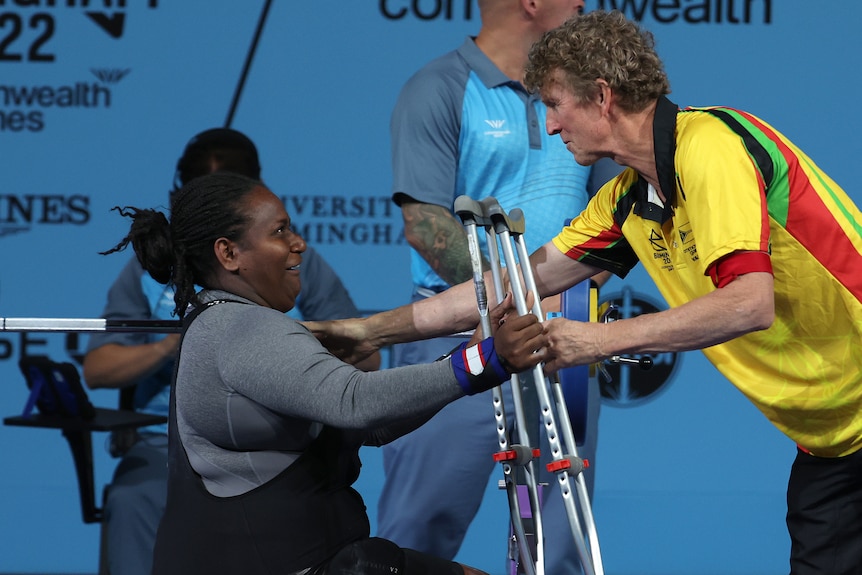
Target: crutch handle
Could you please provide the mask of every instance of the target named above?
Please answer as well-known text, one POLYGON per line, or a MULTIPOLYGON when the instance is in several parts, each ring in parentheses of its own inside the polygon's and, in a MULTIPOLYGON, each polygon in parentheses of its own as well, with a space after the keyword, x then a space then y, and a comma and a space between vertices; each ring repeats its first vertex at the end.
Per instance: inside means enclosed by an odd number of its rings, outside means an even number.
POLYGON ((484 207, 477 201, 465 195, 461 195, 456 198, 454 204, 454 210, 457 216, 461 218, 462 222, 466 225, 472 223, 478 226, 485 226, 490 224, 485 214, 484 207))
POLYGON ((507 214, 500 205, 497 199, 493 197, 486 197, 481 200, 486 217, 489 218, 497 233, 508 232, 511 234, 524 234, 525 228, 525 219, 522 209, 514 208, 507 214))

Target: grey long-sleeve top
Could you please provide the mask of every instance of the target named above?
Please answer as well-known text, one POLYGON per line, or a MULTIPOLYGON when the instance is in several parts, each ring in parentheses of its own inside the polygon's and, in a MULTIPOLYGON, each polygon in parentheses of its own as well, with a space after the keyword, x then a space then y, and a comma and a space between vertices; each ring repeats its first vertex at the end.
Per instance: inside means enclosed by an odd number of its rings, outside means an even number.
POLYGON ((209 291, 202 293, 202 301, 227 300, 244 303, 222 303, 205 310, 192 323, 183 340, 176 382, 177 428, 190 462, 212 494, 225 497, 244 493, 272 479, 295 461, 324 425, 366 432, 365 443, 376 445, 388 442, 418 426, 446 404, 464 395, 448 361, 370 372, 361 371, 331 355, 304 326, 282 313, 225 292, 209 291))

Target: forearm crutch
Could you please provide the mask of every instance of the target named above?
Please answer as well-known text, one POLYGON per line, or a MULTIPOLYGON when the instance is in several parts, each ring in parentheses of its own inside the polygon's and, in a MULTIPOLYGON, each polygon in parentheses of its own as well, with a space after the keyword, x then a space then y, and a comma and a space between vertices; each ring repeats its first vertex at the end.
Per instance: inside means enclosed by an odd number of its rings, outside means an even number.
MULTIPOLYGON (((513 375, 511 382, 517 427, 523 432, 519 436, 520 444, 512 444, 509 440, 505 406, 500 385, 492 389, 492 396, 499 448, 493 458, 501 464, 511 517, 511 522, 518 553, 526 575, 544 575, 544 560, 541 506, 533 461, 535 450, 531 447, 525 421, 519 380, 517 375, 513 375), (523 470, 529 496, 529 501, 535 532, 535 558, 524 525, 516 476, 516 467, 523 470)), ((492 334, 488 312, 487 296, 477 226, 481 225, 487 230, 491 224, 484 215, 482 206, 467 196, 457 198, 454 206, 456 214, 461 218, 467 234, 468 244, 481 327, 485 336, 492 334)), ((490 258, 496 294, 502 293, 499 257, 494 249, 490 258)))
MULTIPOLYGON (((569 419, 564 396, 557 376, 552 383, 544 376, 542 365, 537 365, 533 370, 542 421, 547 434, 552 460, 547 469, 557 476, 574 541, 586 575, 604 575, 599 544, 585 480, 583 476, 584 462, 578 457, 576 443, 569 419), (553 392, 557 416, 560 420, 559 427, 555 418, 555 410, 548 391, 549 387, 553 392), (590 546, 588 551, 583 527, 581 523, 581 515, 586 526, 586 533, 590 546), (576 495, 580 504, 580 515, 575 503, 576 495), (560 442, 560 430, 564 441, 560 442), (576 489, 571 488, 574 479, 576 489)), ((503 252, 510 281, 509 285, 519 314, 533 313, 542 321, 542 314, 535 281, 529 261, 529 256, 523 236, 524 220, 522 210, 514 209, 507 215, 494 198, 486 198, 482 203, 482 214, 490 223, 497 238, 489 238, 489 247, 496 244, 498 239, 503 252), (524 287, 536 295, 531 311, 527 309, 524 287), (522 263, 520 267, 524 285, 516 274, 518 260, 522 263), (513 243, 518 251, 517 261, 512 247, 513 243)))

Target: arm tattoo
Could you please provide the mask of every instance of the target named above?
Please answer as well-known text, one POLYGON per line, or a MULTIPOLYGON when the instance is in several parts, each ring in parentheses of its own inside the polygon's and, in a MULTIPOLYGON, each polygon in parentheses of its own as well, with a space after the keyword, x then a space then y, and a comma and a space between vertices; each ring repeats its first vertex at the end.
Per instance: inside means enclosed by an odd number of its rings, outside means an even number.
MULTIPOLYGON (((440 206, 416 202, 404 202, 402 206, 405 237, 412 247, 419 253, 438 275, 452 286, 473 278, 466 232, 461 224, 449 210, 440 206)), ((483 256, 483 269, 489 268, 483 256)))

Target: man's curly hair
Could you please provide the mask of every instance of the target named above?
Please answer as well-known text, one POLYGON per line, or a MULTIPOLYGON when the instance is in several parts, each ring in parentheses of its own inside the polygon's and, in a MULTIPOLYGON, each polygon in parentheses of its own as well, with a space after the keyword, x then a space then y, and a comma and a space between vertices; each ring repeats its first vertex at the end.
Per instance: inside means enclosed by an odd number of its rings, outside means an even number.
POLYGON ((595 97, 599 88, 595 80, 605 80, 616 95, 618 105, 627 112, 641 111, 661 96, 671 92, 663 64, 656 52, 653 34, 628 19, 619 11, 593 11, 583 15, 573 17, 561 26, 544 34, 531 48, 524 82, 527 89, 539 93, 552 82, 561 81, 582 103, 595 97), (562 77, 553 77, 558 70, 562 77))

